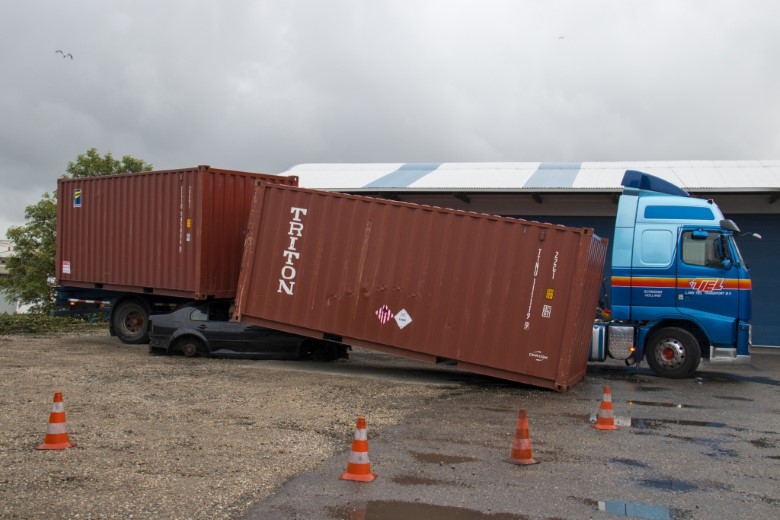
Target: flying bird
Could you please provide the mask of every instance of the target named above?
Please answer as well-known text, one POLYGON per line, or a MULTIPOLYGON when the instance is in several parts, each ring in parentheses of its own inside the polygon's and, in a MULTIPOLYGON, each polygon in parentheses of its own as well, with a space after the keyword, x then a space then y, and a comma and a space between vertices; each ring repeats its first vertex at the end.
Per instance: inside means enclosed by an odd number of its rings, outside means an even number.
POLYGON ((64 53, 61 49, 60 51, 59 49, 55 51, 55 55, 57 53, 61 54, 63 58, 69 57, 72 61, 73 57, 71 53, 64 53))

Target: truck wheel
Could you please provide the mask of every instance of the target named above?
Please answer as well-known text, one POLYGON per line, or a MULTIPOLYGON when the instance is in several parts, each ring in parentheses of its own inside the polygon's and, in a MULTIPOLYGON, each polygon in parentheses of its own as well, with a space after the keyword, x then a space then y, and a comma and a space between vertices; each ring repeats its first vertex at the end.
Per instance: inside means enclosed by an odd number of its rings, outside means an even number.
POLYGON ((186 357, 193 357, 201 355, 205 356, 208 352, 204 343, 200 339, 193 337, 185 337, 176 341, 176 349, 182 352, 186 357))
POLYGON ((653 371, 660 376, 670 378, 686 378, 696 370, 701 359, 701 351, 698 341, 691 333, 683 329, 675 327, 667 327, 652 334, 647 343, 646 356, 648 363, 653 371))
POLYGON ((112 323, 115 334, 123 343, 130 344, 140 344, 149 342, 148 330, 149 324, 149 315, 148 311, 144 305, 135 301, 127 301, 119 304, 112 316, 112 323))

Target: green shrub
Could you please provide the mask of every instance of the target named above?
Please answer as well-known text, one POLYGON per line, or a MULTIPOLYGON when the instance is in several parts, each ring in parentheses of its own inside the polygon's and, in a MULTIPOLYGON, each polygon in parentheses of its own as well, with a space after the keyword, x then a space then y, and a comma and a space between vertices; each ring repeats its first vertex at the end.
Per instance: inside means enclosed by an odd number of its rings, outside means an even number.
POLYGON ((43 334, 59 332, 71 332, 107 328, 107 323, 103 321, 90 322, 89 317, 56 317, 41 313, 10 314, 0 313, 0 335, 31 334, 43 334))

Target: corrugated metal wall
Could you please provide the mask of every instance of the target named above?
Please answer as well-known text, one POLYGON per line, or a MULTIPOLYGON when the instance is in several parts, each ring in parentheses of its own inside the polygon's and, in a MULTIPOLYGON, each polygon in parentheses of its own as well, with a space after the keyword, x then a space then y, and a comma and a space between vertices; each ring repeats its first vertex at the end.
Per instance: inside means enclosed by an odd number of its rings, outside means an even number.
POLYGON ((234 297, 237 285, 244 238, 254 184, 259 179, 295 185, 298 179, 202 167, 188 169, 73 179, 60 179, 58 183, 57 253, 56 264, 59 284, 194 298, 217 297, 234 297))
POLYGON ((242 321, 319 336, 325 333, 344 337, 345 343, 397 349, 397 353, 434 361, 438 358, 456 360, 461 368, 562 390, 584 377, 591 326, 607 247, 585 230, 374 199, 273 186, 261 187, 253 207, 236 311, 242 321))
POLYGON ((734 220, 743 232, 756 232, 762 235, 762 239, 758 240, 752 237, 743 237, 736 239, 750 270, 752 282, 753 345, 780 346, 780 297, 780 276, 778 276, 778 258, 780 258, 780 215, 725 215, 734 220))

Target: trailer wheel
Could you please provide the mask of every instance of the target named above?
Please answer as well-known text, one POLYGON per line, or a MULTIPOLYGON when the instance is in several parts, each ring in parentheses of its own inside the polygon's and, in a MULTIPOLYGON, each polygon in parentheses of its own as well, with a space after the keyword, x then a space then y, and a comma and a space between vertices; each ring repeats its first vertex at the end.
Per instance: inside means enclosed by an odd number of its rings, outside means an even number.
POLYGON ((112 323, 115 334, 123 343, 130 344, 140 344, 149 342, 148 330, 149 324, 149 313, 146 307, 142 304, 136 301, 131 300, 120 303, 115 310, 112 316, 112 323))
POLYGON ((197 338, 189 336, 180 339, 176 341, 176 349, 182 352, 186 357, 205 356, 209 353, 208 352, 204 342, 197 338))
POLYGON ((652 370, 657 374, 663 377, 679 379, 690 376, 696 369, 701 359, 701 351, 698 341, 691 333, 683 329, 675 327, 668 327, 653 333, 648 340, 646 351, 646 358, 652 370))

